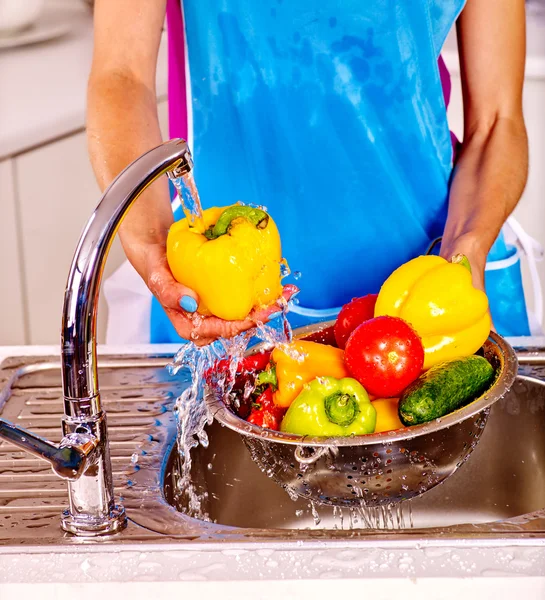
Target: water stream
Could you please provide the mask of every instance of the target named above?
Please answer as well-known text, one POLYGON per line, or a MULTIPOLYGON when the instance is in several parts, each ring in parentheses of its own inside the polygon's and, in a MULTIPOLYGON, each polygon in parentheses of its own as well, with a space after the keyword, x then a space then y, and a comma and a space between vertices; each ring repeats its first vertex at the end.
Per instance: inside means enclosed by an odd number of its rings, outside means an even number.
POLYGON ((185 216, 189 221, 191 227, 198 225, 203 225, 203 213, 200 198, 192 171, 180 177, 174 177, 169 172, 169 177, 176 190, 185 216))

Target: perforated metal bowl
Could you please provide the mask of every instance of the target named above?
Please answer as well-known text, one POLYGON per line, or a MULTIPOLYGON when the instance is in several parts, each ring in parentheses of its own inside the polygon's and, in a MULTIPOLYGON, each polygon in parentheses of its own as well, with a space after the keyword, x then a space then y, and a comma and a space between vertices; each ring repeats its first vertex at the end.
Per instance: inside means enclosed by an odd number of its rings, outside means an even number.
MULTIPOLYGON (((419 495, 436 486, 457 470, 470 455, 480 439, 487 421, 491 405, 504 396, 514 382, 517 371, 517 360, 514 350, 497 334, 491 333, 481 351, 496 370, 495 383, 486 393, 468 405, 440 419, 427 423, 390 432, 353 437, 325 438, 305 437, 262 429, 238 417, 227 407, 219 396, 209 389, 206 394, 206 401, 215 419, 240 434, 253 459, 265 473, 292 495, 300 496, 321 504, 345 507, 374 506, 396 503, 419 495)), ((332 323, 328 322, 296 330, 295 337, 326 341, 332 337, 332 323)))

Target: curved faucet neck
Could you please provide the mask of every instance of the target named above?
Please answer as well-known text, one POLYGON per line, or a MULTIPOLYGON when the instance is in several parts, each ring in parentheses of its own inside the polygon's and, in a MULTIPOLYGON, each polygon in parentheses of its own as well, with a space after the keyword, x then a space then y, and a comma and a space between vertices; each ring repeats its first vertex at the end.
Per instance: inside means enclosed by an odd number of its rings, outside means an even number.
POLYGON ((76 250, 69 274, 65 292, 61 334, 62 372, 66 415, 75 418, 87 418, 100 412, 100 405, 96 353, 96 326, 99 291, 105 261, 112 242, 124 217, 132 205, 147 187, 161 175, 171 171, 177 176, 190 171, 193 165, 187 142, 176 138, 148 152, 127 167, 106 190, 97 208, 85 227, 76 250))

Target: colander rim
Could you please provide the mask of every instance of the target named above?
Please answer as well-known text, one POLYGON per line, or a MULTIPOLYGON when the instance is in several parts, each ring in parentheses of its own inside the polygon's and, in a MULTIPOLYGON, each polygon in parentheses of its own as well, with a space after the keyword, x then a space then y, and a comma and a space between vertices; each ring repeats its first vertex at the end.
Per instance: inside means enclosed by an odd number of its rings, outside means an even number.
MULTIPOLYGON (((419 425, 412 426, 390 432, 377 433, 358 436, 340 437, 319 437, 303 436, 264 429, 245 420, 233 413, 210 387, 205 388, 205 400, 213 418, 221 424, 244 436, 269 442, 274 442, 298 446, 323 447, 369 446, 390 444, 438 432, 466 420, 487 409, 508 392, 516 378, 518 367, 518 362, 514 349, 500 335, 491 331, 483 347, 492 351, 499 359, 499 373, 492 387, 481 396, 469 404, 441 418, 419 425)), ((299 338, 322 331, 333 325, 335 321, 326 321, 294 330, 294 337, 299 338)), ((247 353, 253 353, 264 344, 258 344, 247 353)))

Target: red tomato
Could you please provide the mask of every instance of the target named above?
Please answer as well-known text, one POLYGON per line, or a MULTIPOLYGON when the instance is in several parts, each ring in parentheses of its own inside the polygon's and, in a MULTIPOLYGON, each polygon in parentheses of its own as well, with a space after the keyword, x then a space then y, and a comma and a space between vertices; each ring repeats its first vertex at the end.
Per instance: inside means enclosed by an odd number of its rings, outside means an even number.
POLYGON ((362 323, 373 318, 375 306, 377 300, 378 294, 370 294, 360 298, 355 298, 350 302, 342 307, 335 324, 335 338, 339 348, 344 349, 351 333, 362 323))
POLYGON ((360 382, 369 393, 377 397, 396 397, 421 374, 424 361, 424 350, 420 338, 408 323, 397 317, 382 316, 367 321, 358 326, 350 336, 345 348, 345 363, 352 376, 360 382))

